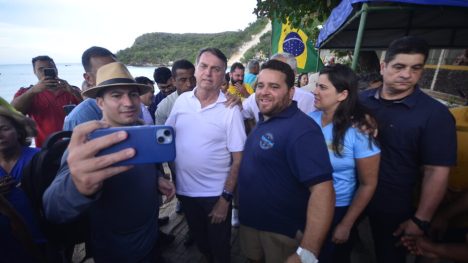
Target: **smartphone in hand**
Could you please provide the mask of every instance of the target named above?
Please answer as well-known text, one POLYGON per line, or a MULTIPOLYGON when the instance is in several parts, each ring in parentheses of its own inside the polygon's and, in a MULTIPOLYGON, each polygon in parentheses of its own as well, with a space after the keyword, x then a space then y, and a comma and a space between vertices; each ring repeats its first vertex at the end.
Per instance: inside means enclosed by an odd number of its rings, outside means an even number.
POLYGON ((44 76, 48 79, 56 79, 57 77, 57 73, 55 69, 53 68, 44 68, 43 70, 44 76))
POLYGON ((88 135, 88 139, 90 140, 122 130, 126 131, 128 135, 126 140, 102 150, 96 155, 99 156, 116 152, 128 148, 134 148, 136 152, 135 156, 131 158, 115 164, 115 165, 143 164, 169 162, 174 160, 176 155, 175 148, 175 136, 173 128, 169 126, 159 125, 145 125, 143 126, 132 126, 114 127, 96 130, 88 135))

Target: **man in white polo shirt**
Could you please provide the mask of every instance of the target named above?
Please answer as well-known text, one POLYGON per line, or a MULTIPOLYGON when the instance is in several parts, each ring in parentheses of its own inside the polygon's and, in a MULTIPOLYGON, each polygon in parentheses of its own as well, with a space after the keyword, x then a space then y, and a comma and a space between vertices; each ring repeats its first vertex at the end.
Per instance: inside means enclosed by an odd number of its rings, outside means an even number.
POLYGON ((230 263, 231 209, 232 194, 237 182, 238 170, 246 137, 244 127, 242 115, 238 106, 230 108, 225 106, 226 98, 220 90, 227 64, 226 56, 219 50, 214 48, 207 48, 200 51, 196 61, 195 75, 197 82, 195 89, 181 94, 176 101, 166 124, 174 127, 176 134, 176 146, 177 156, 175 161, 176 177, 176 192, 181 203, 192 235, 199 249, 207 258, 208 262, 230 263))
MULTIPOLYGON (((294 91, 293 100, 297 102, 297 107, 306 114, 315 111, 314 102, 314 96, 312 93, 297 87, 294 87, 294 91)), ((256 103, 255 96, 255 92, 248 97, 248 98, 243 101, 243 107, 242 114, 245 119, 254 119, 257 123, 259 119, 259 109, 256 103)), ((297 72, 297 63, 296 59, 292 54, 286 53, 278 53, 273 55, 270 59, 278 60, 288 64, 293 70, 296 75, 297 72)))

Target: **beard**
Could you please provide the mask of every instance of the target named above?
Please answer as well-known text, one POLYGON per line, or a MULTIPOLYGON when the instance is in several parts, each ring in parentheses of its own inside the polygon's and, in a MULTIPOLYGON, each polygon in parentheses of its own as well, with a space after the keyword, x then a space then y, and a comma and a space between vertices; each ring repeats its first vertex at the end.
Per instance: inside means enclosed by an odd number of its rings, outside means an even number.
POLYGON ((234 84, 238 83, 242 85, 243 84, 243 80, 239 80, 235 81, 231 79, 231 80, 232 85, 236 85, 234 84))

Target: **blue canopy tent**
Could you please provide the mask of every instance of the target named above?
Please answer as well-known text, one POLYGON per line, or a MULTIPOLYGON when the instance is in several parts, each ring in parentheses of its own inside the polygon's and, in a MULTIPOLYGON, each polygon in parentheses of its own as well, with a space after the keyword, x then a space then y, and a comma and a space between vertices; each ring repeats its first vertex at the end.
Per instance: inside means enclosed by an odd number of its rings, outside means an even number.
POLYGON ((331 13, 320 32, 316 45, 318 49, 340 49, 345 50, 354 49, 354 55, 352 69, 356 68, 360 49, 370 50, 385 49, 392 40, 408 35, 416 35, 425 38, 432 48, 468 48, 468 1, 464 0, 350 0, 343 0, 331 13))

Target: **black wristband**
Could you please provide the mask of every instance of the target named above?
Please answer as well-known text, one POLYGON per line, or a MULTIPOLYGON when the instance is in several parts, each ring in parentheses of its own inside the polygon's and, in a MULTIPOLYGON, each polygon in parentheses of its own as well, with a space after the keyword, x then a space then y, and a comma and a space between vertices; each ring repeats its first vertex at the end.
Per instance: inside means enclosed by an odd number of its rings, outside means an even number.
POLYGON ((233 194, 230 192, 226 190, 223 190, 222 195, 221 195, 227 202, 231 202, 231 201, 233 198, 233 194))
POLYGON ((428 221, 421 220, 415 216, 412 216, 411 219, 426 235, 428 234, 430 227, 430 222, 428 221))

